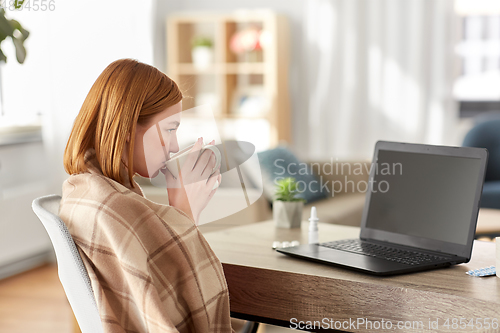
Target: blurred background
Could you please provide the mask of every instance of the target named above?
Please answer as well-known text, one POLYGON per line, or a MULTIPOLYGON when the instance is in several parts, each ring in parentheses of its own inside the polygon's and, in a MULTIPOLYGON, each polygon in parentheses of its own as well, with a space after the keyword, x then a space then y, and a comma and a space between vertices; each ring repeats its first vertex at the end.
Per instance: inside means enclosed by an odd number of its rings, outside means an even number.
MULTIPOLYGON (((284 145, 302 160, 369 160, 377 140, 384 140, 461 146, 466 133, 479 121, 499 117, 500 109, 500 2, 496 0, 243 0, 202 0, 86 1, 30 0, 17 9, 7 8, 4 16, 18 21, 30 34, 24 43, 27 55, 23 64, 17 63, 14 44, 7 38, 0 46, 8 60, 0 64, 1 99, 0 110, 0 278, 14 275, 44 261, 52 254, 49 239, 30 207, 33 198, 46 194, 61 192, 61 184, 67 176, 63 170, 62 155, 74 120, 92 84, 107 65, 120 58, 133 58, 157 67, 178 82, 185 94, 184 109, 209 104, 213 110, 222 139, 250 141, 259 152, 284 145)), ((182 124, 185 131, 196 131, 206 115, 186 112, 182 124)))

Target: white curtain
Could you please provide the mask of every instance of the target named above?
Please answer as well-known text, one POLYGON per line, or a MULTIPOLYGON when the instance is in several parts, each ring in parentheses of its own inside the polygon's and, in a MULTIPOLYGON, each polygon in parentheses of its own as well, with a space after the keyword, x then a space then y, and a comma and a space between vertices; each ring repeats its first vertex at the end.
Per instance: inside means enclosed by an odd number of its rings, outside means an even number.
POLYGON ((307 127, 305 133, 299 135, 298 149, 307 149, 310 158, 370 158, 376 140, 384 140, 440 144, 453 144, 457 119, 457 110, 452 98, 452 85, 457 69, 453 54, 456 32, 452 0, 309 0, 304 3, 303 37, 304 45, 302 57, 306 91, 307 115, 298 116, 307 121, 307 126, 301 124, 300 133, 307 127))

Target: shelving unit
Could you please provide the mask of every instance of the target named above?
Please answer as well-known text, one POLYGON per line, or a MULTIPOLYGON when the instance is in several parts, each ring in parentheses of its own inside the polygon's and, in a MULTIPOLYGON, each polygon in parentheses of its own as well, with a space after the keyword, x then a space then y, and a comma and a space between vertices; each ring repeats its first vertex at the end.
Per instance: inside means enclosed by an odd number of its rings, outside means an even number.
MULTIPOLYGON (((172 15, 167 18, 167 74, 178 83, 186 98, 183 102, 183 109, 187 110, 199 105, 210 104, 216 119, 219 132, 224 139, 234 139, 255 142, 257 149, 266 149, 282 141, 290 142, 290 118, 288 88, 288 75, 289 36, 286 18, 268 10, 237 11, 229 14, 205 13, 181 13, 172 15), (261 49, 237 54, 231 50, 230 44, 234 34, 249 29, 260 33, 261 49), (201 36, 212 40, 213 61, 207 66, 201 68, 193 62, 191 40, 201 36)), ((201 115, 186 113, 182 124, 189 123, 190 117, 199 117, 201 115)))

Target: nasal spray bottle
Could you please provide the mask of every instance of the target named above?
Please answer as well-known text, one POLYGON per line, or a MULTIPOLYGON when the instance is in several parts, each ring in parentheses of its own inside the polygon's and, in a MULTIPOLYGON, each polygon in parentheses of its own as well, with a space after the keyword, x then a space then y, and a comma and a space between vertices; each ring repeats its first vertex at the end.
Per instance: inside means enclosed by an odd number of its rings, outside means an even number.
POLYGON ((318 231, 318 227, 317 222, 320 220, 317 218, 317 214, 316 207, 313 206, 311 209, 311 214, 309 220, 309 244, 318 244, 319 242, 318 231))

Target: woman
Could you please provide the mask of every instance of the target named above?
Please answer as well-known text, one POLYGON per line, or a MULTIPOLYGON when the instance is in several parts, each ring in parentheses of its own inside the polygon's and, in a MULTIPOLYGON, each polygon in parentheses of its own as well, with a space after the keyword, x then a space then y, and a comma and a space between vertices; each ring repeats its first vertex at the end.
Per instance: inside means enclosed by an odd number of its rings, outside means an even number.
MULTIPOLYGON (((210 176, 215 161, 212 153, 207 149, 196 162, 195 153, 186 160, 180 174, 181 182, 168 188, 169 206, 156 204, 146 199, 137 183, 132 179, 135 174, 147 177, 156 176, 160 170, 165 174, 167 183, 175 181, 163 167, 169 153, 179 151, 175 132, 179 126, 182 95, 176 83, 155 68, 131 59, 123 59, 114 62, 107 67, 92 86, 75 121, 64 155, 64 166, 70 177, 65 181, 59 214, 70 230, 91 278, 94 293, 105 332, 231 332, 228 291, 221 264, 196 226, 200 214, 214 193, 214 184, 221 181, 219 171, 210 176), (161 143, 155 147, 147 133, 151 127, 157 127, 161 143)), ((194 146, 193 151, 202 149, 201 137, 194 146)))

